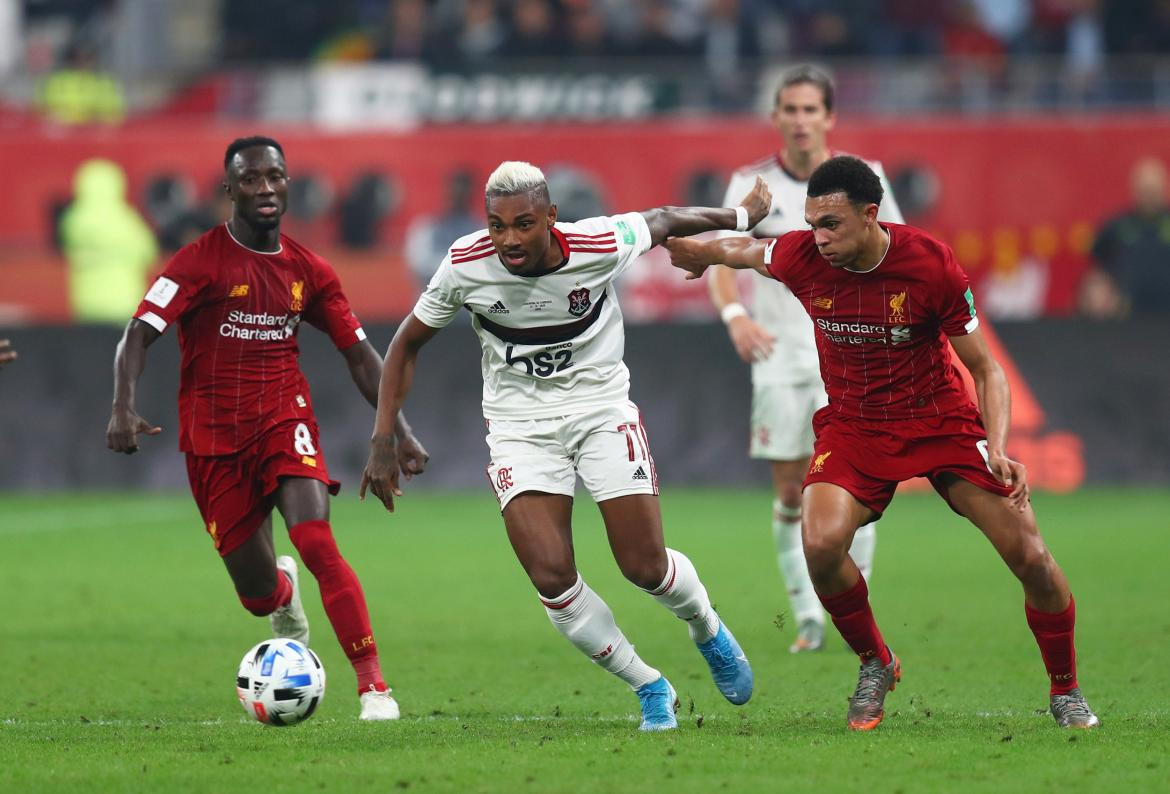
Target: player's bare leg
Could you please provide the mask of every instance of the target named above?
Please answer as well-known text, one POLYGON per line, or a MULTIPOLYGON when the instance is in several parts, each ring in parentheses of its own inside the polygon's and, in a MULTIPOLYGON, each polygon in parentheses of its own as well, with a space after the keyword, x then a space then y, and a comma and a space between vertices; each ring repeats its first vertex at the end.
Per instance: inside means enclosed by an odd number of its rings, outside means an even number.
POLYGON ((537 591, 551 623, 566 639, 598 665, 626 682, 638 694, 643 716, 641 730, 667 730, 677 727, 675 712, 678 703, 673 689, 660 672, 644 663, 619 628, 609 607, 584 581, 576 569, 572 541, 571 519, 572 499, 563 495, 529 491, 512 497, 502 513, 510 542, 518 559, 537 591))
POLYGON ((746 656, 733 636, 712 608, 707 592, 690 560, 684 554, 664 546, 661 514, 658 496, 650 494, 632 494, 604 500, 598 503, 606 527, 611 549, 620 568, 627 579, 650 594, 659 602, 687 624, 690 635, 707 663, 717 687, 730 702, 739 705, 747 702, 754 688, 754 677, 746 656))
POLYGON ((856 530, 872 517, 873 513, 842 487, 824 482, 816 482, 808 485, 803 491, 802 508, 803 546, 809 573, 816 591, 822 598, 848 589, 856 585, 861 576, 859 568, 848 554, 856 530))
POLYGON ((326 484, 318 480, 299 477, 283 478, 276 494, 276 505, 288 526, 289 536, 306 566, 318 581, 324 608, 341 646, 355 671, 361 705, 361 719, 372 720, 398 719, 399 710, 382 675, 364 594, 357 576, 338 550, 329 522, 329 496, 326 484))
POLYGON ((653 590, 661 584, 669 568, 669 561, 665 546, 660 507, 658 497, 647 494, 635 494, 610 499, 597 503, 606 527, 611 550, 622 574, 632 583, 645 590, 653 590))
POLYGON ((242 602, 249 611, 258 616, 269 616, 274 636, 291 638, 308 646, 309 632, 308 620, 304 612, 299 593, 296 563, 291 557, 275 557, 271 515, 269 514, 250 537, 225 557, 224 561, 242 602))
MULTIPOLYGON (((797 629, 797 638, 788 650, 793 653, 821 650, 824 643, 824 612, 812 582, 803 550, 801 516, 802 491, 804 478, 811 460, 807 458, 771 461, 771 470, 775 494, 773 505, 773 535, 776 546, 779 566, 785 583, 797 629)), ((864 525, 854 534, 848 553, 868 583, 871 574, 875 547, 875 521, 864 525)))
POLYGON ((1063 572, 1052 556, 1038 530, 1030 503, 1022 513, 1012 508, 1007 498, 989 492, 954 475, 944 475, 948 498, 953 506, 980 529, 1022 584, 1026 602, 1034 608, 1046 612, 1061 612, 1069 606, 1071 595, 1063 572))
POLYGON ((856 690, 850 700, 847 722, 853 730, 872 730, 883 720, 885 695, 894 689, 901 677, 900 664, 888 647, 877 626, 869 602, 866 582, 848 552, 857 528, 872 518, 872 512, 844 489, 834 484, 819 482, 809 484, 803 491, 803 542, 810 575, 822 603, 843 637, 861 660, 856 690))
POLYGON ((578 577, 573 550, 571 523, 572 499, 568 496, 531 491, 513 497, 502 513, 509 539, 518 560, 542 599, 552 599, 576 583, 578 577))
POLYGON ((241 599, 257 599, 265 597, 276 589, 279 583, 274 548, 271 516, 268 516, 256 531, 239 546, 222 559, 241 599))
POLYGON ((991 493, 953 475, 946 475, 944 481, 950 503, 982 531, 1023 586, 1027 621, 1034 634, 1050 679, 1050 710, 1061 727, 1093 728, 1100 724, 1080 692, 1077 680, 1074 637, 1075 605, 1065 575, 1052 556, 1038 530, 1030 503, 1022 512, 1013 508, 1007 498, 991 493))

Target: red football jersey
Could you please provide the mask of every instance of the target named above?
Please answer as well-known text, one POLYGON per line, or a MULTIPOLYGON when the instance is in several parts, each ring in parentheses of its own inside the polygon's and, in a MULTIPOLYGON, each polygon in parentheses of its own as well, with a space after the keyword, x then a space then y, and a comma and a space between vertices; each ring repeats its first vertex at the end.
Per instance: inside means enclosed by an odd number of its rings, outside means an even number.
POLYGON ((821 372, 832 409, 848 416, 876 420, 919 418, 942 415, 971 402, 953 361, 947 337, 969 334, 979 326, 968 280, 949 247, 915 227, 883 222, 891 238, 890 247, 878 266, 864 274, 834 267, 817 251, 812 230, 792 232, 770 242, 765 258, 770 273, 789 287, 813 320, 821 372))
POLYGON ((313 417, 308 385, 298 366, 299 349, 296 337, 301 318, 328 334, 338 349, 346 349, 366 337, 350 307, 334 271, 326 261, 282 234, 278 253, 257 252, 238 243, 223 223, 176 253, 141 302, 135 316, 162 332, 177 320, 182 361, 179 395, 180 449, 199 455, 225 455, 241 450, 266 429, 284 421, 313 417))

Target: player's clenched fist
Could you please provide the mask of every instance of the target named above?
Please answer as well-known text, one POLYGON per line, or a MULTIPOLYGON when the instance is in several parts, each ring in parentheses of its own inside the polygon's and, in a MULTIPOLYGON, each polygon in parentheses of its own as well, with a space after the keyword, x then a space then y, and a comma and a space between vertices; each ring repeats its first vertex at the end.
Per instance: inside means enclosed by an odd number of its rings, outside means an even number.
POLYGON ((762 177, 758 176, 751 190, 740 203, 748 212, 749 228, 753 227, 764 219, 771 212, 772 202, 772 195, 766 183, 762 177))
POLYGON ((672 265, 685 271, 687 280, 700 278, 711 264, 703 254, 703 242, 687 238, 674 237, 666 240, 663 244, 670 254, 672 265))
POLYGON ((408 433, 399 440, 397 447, 397 461, 402 474, 408 481, 415 475, 423 473, 429 458, 429 454, 417 439, 412 435, 408 433))
POLYGON ((367 489, 380 500, 388 511, 394 512, 394 496, 401 496, 402 492, 398 485, 399 467, 398 440, 392 435, 387 436, 375 436, 371 441, 371 449, 367 464, 363 474, 358 497, 364 500, 367 489))
POLYGON ((156 435, 162 432, 162 427, 154 426, 131 409, 125 408, 115 408, 111 416, 107 429, 107 447, 116 452, 131 454, 138 451, 138 434, 156 435))

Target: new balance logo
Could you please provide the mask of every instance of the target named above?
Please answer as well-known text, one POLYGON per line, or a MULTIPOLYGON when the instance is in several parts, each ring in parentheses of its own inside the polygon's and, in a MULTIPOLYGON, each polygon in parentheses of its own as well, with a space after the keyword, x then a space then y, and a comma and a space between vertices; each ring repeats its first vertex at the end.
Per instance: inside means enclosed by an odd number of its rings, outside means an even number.
POLYGON ((509 314, 509 309, 505 307, 502 301, 497 301, 488 309, 488 313, 497 314, 509 314))
POLYGON ((642 466, 639 466, 632 476, 632 479, 637 480, 647 480, 648 477, 642 466))

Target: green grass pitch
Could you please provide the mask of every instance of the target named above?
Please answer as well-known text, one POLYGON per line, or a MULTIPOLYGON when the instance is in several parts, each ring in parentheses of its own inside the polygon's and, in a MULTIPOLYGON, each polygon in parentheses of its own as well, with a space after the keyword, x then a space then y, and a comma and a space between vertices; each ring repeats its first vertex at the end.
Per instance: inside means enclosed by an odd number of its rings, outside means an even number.
POLYGON ((821 654, 792 658, 785 650, 794 633, 772 553, 767 492, 672 489, 662 496, 668 544, 688 553, 756 669, 756 694, 747 707, 735 708, 720 698, 680 622, 622 580, 608 553, 597 511, 587 499, 577 501, 576 535, 579 566, 646 660, 670 677, 683 701, 677 733, 638 735, 634 694, 585 660, 553 631, 509 547, 490 494, 408 493, 393 516, 345 491, 334 503, 333 521, 342 549, 363 580, 385 669, 405 714, 394 724, 359 724, 353 675, 327 625, 311 575, 301 577, 316 649, 329 672, 329 693, 312 721, 291 729, 266 728, 247 719, 234 696, 234 670, 243 652, 266 635, 267 623, 242 611, 186 494, 0 496, 0 673, 0 791, 507 791, 512 792, 651 791, 1165 791, 1170 774, 1170 734, 1165 681, 1170 639, 1168 492, 1100 489, 1035 499, 1041 526, 1078 599, 1079 679, 1104 724, 1099 732, 1060 732, 1046 712, 1047 686, 1017 585, 983 538, 930 493, 900 494, 880 527, 872 594, 877 619, 904 664, 904 681, 887 701, 887 720, 874 734, 853 735, 844 728, 846 700, 855 682, 856 662, 836 635, 821 654))

